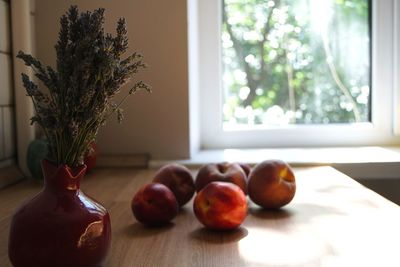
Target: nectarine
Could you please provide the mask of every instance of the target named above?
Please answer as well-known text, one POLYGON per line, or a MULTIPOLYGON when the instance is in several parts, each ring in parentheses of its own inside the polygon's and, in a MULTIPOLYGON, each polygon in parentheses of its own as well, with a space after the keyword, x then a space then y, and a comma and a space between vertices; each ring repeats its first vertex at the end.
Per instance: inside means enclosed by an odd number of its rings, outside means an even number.
POLYGON ((89 151, 87 153, 84 158, 84 163, 85 163, 87 167, 87 171, 85 172, 90 172, 96 165, 97 159, 99 152, 98 148, 95 142, 91 142, 89 151))
POLYGON ((178 213, 179 208, 178 203, 174 195, 169 188, 162 184, 158 183, 151 183, 142 187, 135 195, 131 203, 132 212, 137 220, 142 223, 153 226, 157 226, 166 224, 174 218, 178 213))
POLYGON ((169 164, 162 167, 156 174, 153 180, 153 182, 161 183, 167 186, 174 194, 178 202, 179 206, 183 206, 194 196, 195 190, 194 180, 190 171, 185 166, 174 163, 175 164, 169 164))
POLYGON ((280 160, 267 160, 257 164, 250 174, 248 181, 248 193, 251 200, 257 204, 265 208, 279 208, 289 203, 294 197, 296 190, 295 176, 290 166, 286 163, 280 160))
POLYGON ((241 168, 242 168, 246 175, 246 177, 248 177, 250 173, 252 168, 251 167, 249 164, 245 163, 238 163, 241 168))
POLYGON ((237 163, 233 163, 223 162, 225 163, 212 164, 208 164, 201 167, 197 175, 195 182, 196 191, 199 192, 203 188, 209 183, 214 181, 229 182, 235 184, 241 188, 246 195, 247 193, 247 182, 246 175, 244 171, 241 166, 237 163))
POLYGON ((234 229, 240 226, 244 220, 247 214, 247 204, 246 197, 241 188, 232 183, 226 182, 211 182, 204 187, 195 197, 193 205, 194 212, 199 221, 205 226, 210 229, 225 230, 234 229))

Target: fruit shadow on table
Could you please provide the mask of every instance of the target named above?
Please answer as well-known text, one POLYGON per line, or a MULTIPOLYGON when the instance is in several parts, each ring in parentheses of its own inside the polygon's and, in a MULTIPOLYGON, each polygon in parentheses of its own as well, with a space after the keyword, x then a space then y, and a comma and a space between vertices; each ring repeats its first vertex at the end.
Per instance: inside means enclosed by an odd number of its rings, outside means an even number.
POLYGON ((249 211, 248 209, 249 214, 257 218, 263 219, 278 220, 287 219, 295 215, 295 214, 292 210, 288 209, 267 209, 260 207, 249 207, 249 211))
POLYGON ((233 242, 237 242, 248 235, 248 230, 242 226, 238 228, 231 230, 214 230, 203 227, 196 229, 189 233, 189 238, 199 241, 205 242, 213 244, 229 243, 233 242))
POLYGON ((347 216, 348 214, 335 208, 330 206, 311 203, 294 203, 289 206, 278 209, 267 209, 255 206, 249 206, 248 212, 250 216, 253 216, 258 219, 265 220, 271 220, 290 221, 294 219, 299 223, 308 223, 318 217, 325 216, 330 216, 334 215, 343 216, 347 216))
POLYGON ((151 236, 157 235, 167 231, 173 228, 176 225, 172 222, 171 222, 165 225, 159 226, 150 226, 142 224, 138 222, 135 222, 129 225, 127 225, 124 229, 123 227, 123 232, 128 236, 134 238, 145 238, 151 236))

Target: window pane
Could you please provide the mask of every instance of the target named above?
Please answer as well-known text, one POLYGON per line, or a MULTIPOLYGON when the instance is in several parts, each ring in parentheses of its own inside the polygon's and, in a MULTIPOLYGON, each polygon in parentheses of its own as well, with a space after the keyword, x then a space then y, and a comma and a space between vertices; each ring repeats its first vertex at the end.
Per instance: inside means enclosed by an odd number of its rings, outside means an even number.
POLYGON ((316 124, 364 122, 370 121, 370 14, 370 2, 366 0, 223 0, 222 48, 223 84, 223 120, 225 129, 233 129, 238 126, 259 125, 316 124))

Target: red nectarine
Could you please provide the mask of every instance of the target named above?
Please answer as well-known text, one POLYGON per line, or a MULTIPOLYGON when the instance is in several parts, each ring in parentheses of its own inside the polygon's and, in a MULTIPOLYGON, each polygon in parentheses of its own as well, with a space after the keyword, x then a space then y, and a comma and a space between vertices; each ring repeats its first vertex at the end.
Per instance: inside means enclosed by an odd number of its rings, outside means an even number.
POLYGON ((178 213, 179 208, 178 203, 174 195, 169 188, 162 184, 156 183, 151 183, 142 187, 135 195, 131 203, 132 212, 138 221, 144 224, 155 226, 162 225, 166 224, 174 218, 178 213))
POLYGON ((226 230, 238 228, 244 220, 247 214, 247 204, 246 197, 240 187, 232 183, 226 182, 211 182, 204 187, 195 197, 193 206, 194 212, 199 221, 205 226, 212 229, 226 230))
POLYGON ((226 182, 230 182, 235 184, 241 188, 246 195, 247 193, 247 186, 246 175, 241 166, 237 163, 233 163, 223 162, 225 163, 212 164, 208 164, 201 167, 197 175, 195 182, 196 191, 198 192, 208 184, 208 183, 216 181, 226 182))
POLYGON ((252 168, 251 167, 249 164, 245 163, 238 163, 241 168, 242 168, 246 175, 246 177, 248 177, 250 173, 252 168))
POLYGON ((85 172, 90 172, 96 165, 97 159, 99 152, 98 148, 95 142, 91 142, 89 151, 87 153, 84 158, 84 163, 85 163, 87 167, 87 171, 85 172))
POLYGON ((280 160, 267 160, 257 164, 250 174, 248 181, 248 193, 251 200, 257 204, 265 208, 279 208, 289 203, 294 197, 296 189, 295 177, 292 170, 288 164, 280 160))
POLYGON ((169 164, 162 167, 156 174, 153 180, 153 182, 161 183, 167 186, 174 194, 178 202, 179 206, 183 206, 194 196, 195 190, 194 180, 190 171, 187 167, 174 163, 176 164, 169 164))

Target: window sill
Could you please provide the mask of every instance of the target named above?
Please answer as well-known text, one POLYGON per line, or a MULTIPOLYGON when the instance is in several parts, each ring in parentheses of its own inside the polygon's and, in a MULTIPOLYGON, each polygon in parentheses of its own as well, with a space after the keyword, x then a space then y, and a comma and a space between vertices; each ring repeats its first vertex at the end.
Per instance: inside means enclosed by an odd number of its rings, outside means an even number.
MULTIPOLYGON (((240 149, 208 150, 200 151, 190 159, 184 160, 178 160, 174 162, 183 164, 189 167, 197 167, 207 163, 228 161, 229 162, 242 162, 254 164, 266 159, 281 159, 293 166, 315 166, 322 165, 331 166, 345 173, 353 178, 359 179, 368 178, 400 178, 400 147, 385 147, 369 146, 367 147, 341 147, 319 148, 303 148, 259 149, 240 149)), ((151 160, 150 167, 157 168, 169 162, 170 161, 151 160)))

